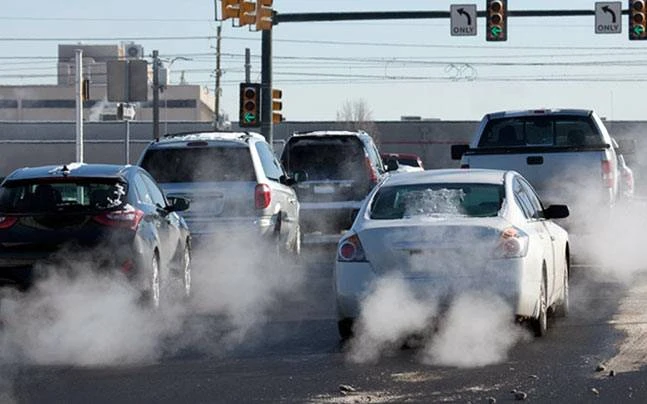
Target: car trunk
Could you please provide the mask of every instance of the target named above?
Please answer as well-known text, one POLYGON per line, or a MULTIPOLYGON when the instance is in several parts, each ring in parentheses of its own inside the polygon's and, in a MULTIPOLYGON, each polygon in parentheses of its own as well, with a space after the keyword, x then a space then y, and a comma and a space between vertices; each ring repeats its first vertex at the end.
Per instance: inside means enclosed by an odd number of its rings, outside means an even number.
POLYGON ((447 224, 447 219, 417 218, 415 223, 410 219, 382 221, 374 221, 358 233, 367 258, 376 272, 380 274, 394 273, 406 277, 434 278, 439 277, 458 277, 474 275, 474 271, 484 268, 483 262, 493 257, 502 232, 507 223, 499 217, 478 219, 479 224, 474 224, 474 218, 453 219, 454 224, 447 224))

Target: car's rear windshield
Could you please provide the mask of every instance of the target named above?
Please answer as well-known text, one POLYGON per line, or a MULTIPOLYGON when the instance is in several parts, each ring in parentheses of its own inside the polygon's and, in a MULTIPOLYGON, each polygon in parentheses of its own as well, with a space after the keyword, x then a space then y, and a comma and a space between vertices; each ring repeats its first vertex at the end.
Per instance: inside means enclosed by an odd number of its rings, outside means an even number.
POLYGON ((127 184, 121 181, 113 179, 98 180, 69 178, 64 180, 58 180, 54 182, 46 180, 14 181, 6 181, 0 189, 0 212, 7 213, 36 213, 59 212, 77 212, 103 210, 114 210, 126 204, 127 184))
POLYGON ((501 207, 504 196, 504 189, 502 184, 434 183, 432 184, 416 184, 385 186, 377 191, 370 208, 370 219, 399 219, 418 216, 430 216, 434 217, 455 216, 481 217, 496 216, 501 207))
POLYGON ((351 136, 303 138, 290 140, 283 153, 282 162, 286 170, 291 173, 302 171, 306 172, 308 180, 350 180, 355 179, 359 176, 366 176, 366 160, 365 153, 360 140, 351 136))
POLYGON ((197 182, 242 181, 255 181, 255 176, 251 155, 247 147, 217 146, 219 147, 202 147, 168 148, 151 149, 147 151, 140 165, 146 170, 160 183, 197 182))
POLYGON ((509 147, 532 146, 579 147, 594 146, 603 146, 604 144, 601 134, 595 126, 591 117, 576 115, 544 115, 538 116, 507 117, 492 119, 487 123, 479 142, 479 147, 509 147))

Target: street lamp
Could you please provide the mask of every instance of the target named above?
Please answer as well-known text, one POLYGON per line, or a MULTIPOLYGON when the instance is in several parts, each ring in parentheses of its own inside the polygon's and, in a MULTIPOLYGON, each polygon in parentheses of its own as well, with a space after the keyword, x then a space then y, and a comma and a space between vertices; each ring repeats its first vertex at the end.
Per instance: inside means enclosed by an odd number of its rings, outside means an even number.
MULTIPOLYGON (((190 61, 194 59, 186 57, 181 56, 177 56, 167 61, 166 72, 166 81, 162 87, 161 85, 162 90, 170 84, 170 77, 171 67, 175 61, 179 60, 186 61, 190 61)), ((165 133, 168 133, 168 115, 167 100, 167 96, 165 92, 164 97, 164 115, 165 133)))

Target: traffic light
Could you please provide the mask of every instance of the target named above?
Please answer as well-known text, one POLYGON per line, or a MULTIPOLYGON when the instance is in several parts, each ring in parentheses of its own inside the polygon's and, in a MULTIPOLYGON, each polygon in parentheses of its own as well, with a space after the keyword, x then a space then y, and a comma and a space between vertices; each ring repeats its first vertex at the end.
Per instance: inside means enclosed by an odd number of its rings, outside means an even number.
POLYGON ((272 89, 272 123, 279 123, 284 120, 283 116, 280 111, 282 110, 282 100, 281 102, 282 95, 282 91, 279 89, 272 89))
POLYGON ((260 126, 260 111, 261 101, 260 92, 261 86, 257 83, 241 83, 240 88, 239 127, 256 127, 260 126))
POLYGON ((646 14, 647 10, 646 0, 629 0, 629 40, 642 40, 647 39, 647 18, 646 14))
POLYGON ((273 25, 273 12, 272 8, 273 0, 258 0, 258 4, 255 17, 256 19, 255 23, 257 31, 264 30, 271 30, 273 25))
POLYGON ((221 20, 225 20, 231 18, 238 18, 240 10, 241 9, 240 4, 243 0, 221 0, 221 20))
POLYGON ((254 24, 256 20, 255 9, 256 11, 256 6, 255 2, 251 1, 244 1, 240 4, 239 19, 239 25, 242 26, 254 24))
POLYGON ((486 0, 486 16, 487 20, 486 41, 507 41, 507 0, 486 0))

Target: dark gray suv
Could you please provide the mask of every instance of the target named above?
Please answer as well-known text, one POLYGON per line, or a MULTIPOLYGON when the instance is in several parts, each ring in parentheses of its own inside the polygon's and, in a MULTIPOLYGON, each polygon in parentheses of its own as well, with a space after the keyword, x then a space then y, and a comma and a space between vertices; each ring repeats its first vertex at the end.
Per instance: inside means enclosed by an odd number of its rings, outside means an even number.
POLYGON ((288 173, 301 178, 296 187, 301 207, 301 229, 306 243, 337 242, 342 232, 350 227, 363 199, 385 174, 386 170, 377 148, 371 136, 363 131, 313 131, 315 132, 296 133, 287 139, 281 155, 281 161, 288 173))
POLYGON ((243 240, 252 241, 247 236, 261 235, 282 250, 289 250, 298 254, 300 250, 299 204, 292 179, 288 178, 268 143, 260 134, 245 132, 200 132, 169 135, 158 141, 151 142, 141 155, 138 164, 147 170, 156 180, 168 196, 180 196, 191 200, 190 209, 182 213, 191 231, 193 238, 199 242, 208 238, 230 242, 234 236, 244 235, 243 240))

